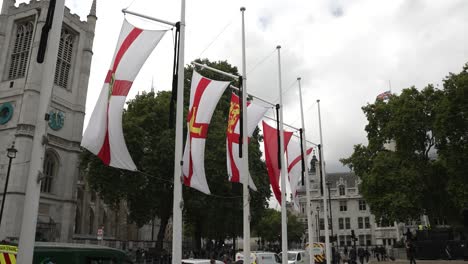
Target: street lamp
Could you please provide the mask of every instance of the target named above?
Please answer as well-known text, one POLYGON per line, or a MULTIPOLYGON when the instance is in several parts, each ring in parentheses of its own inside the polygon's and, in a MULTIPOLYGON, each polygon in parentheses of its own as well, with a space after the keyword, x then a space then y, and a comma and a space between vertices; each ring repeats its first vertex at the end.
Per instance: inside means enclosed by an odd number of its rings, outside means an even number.
POLYGON ((317 241, 320 242, 320 206, 318 206, 316 207, 317 215, 317 241))
POLYGON ((10 172, 12 161, 12 159, 16 158, 17 148, 16 150, 14 146, 15 142, 14 141, 11 147, 7 149, 7 156, 9 159, 9 163, 7 171, 6 180, 3 195, 2 203, 0 213, 0 225, 2 220, 4 207, 6 196, 7 189, 9 180, 10 172))
POLYGON ((332 212, 331 199, 331 195, 330 190, 331 182, 329 181, 327 181, 326 184, 328 191, 328 199, 329 203, 330 219, 331 232, 332 242, 333 240, 334 235, 333 232, 333 223, 332 212))

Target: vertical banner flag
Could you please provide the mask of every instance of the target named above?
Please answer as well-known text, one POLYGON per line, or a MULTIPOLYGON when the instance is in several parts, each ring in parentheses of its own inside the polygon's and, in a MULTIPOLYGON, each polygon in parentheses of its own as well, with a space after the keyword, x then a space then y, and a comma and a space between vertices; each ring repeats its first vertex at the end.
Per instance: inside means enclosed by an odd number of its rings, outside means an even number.
POLYGON ((102 89, 95 107, 90 118, 88 125, 82 139, 81 145, 92 153, 98 156, 106 165, 118 168, 130 170, 136 170, 136 167, 128 151, 124 138, 122 128, 122 113, 126 97, 140 69, 167 30, 144 30, 133 26, 126 20, 124 20, 110 69, 108 71, 102 89))
POLYGON ((196 189, 206 194, 210 194, 205 174, 204 161, 205 143, 208 132, 209 124, 215 108, 220 98, 230 82, 211 80, 202 76, 198 73, 193 71, 191 86, 189 110, 187 117, 187 126, 188 130, 183 159, 183 165, 184 183, 185 185, 196 189))
MULTIPOLYGON (((239 151, 240 111, 239 97, 233 93, 231 99, 228 121, 226 142, 227 164, 228 175, 231 182, 240 182, 244 183, 244 176, 240 177, 241 171, 240 167, 241 165, 241 161, 239 157, 239 151)), ((251 137, 257 125, 264 115, 268 108, 259 105, 248 101, 247 110, 248 121, 247 130, 248 137, 251 137)), ((249 174, 249 187, 256 191, 256 187, 249 174)))
MULTIPOLYGON (((270 183, 277 201, 281 204, 281 192, 279 184, 280 168, 278 162, 278 154, 279 150, 278 141, 278 133, 277 129, 273 128, 263 121, 263 130, 264 142, 265 156, 268 174, 270 179, 270 183)), ((284 145, 286 150, 289 142, 293 134, 293 132, 284 131, 284 145)), ((282 176, 285 177, 285 175, 282 176)))
MULTIPOLYGON (((287 151, 288 170, 290 186, 291 188, 292 200, 295 210, 299 212, 299 198, 297 194, 297 190, 299 186, 301 179, 302 174, 301 155, 301 147, 300 140, 292 139, 288 146, 287 151)), ((312 151, 312 148, 307 148, 305 156, 308 157, 312 151)), ((305 162, 307 162, 307 158, 305 158, 305 162)))

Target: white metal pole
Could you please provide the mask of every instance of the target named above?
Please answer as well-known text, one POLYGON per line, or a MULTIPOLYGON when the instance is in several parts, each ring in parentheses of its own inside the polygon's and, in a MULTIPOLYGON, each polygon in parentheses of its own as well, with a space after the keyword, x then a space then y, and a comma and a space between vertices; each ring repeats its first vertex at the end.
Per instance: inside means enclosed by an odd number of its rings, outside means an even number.
POLYGON ((287 226, 286 198, 287 198, 286 191, 286 181, 287 173, 286 166, 284 160, 284 152, 285 148, 284 143, 283 115, 282 105, 282 89, 281 66, 281 61, 280 52, 281 46, 277 45, 278 57, 278 74, 279 88, 280 110, 279 114, 280 132, 280 149, 281 177, 281 212, 282 234, 282 264, 288 264, 287 226))
POLYGON ((315 262, 313 251, 313 242, 312 223, 312 219, 310 201, 311 201, 310 192, 310 181, 308 171, 307 153, 306 142, 307 144, 306 138, 306 134, 304 117, 303 104, 302 94, 301 81, 301 77, 297 77, 298 83, 300 101, 301 117, 302 125, 303 133, 302 131, 303 138, 302 143, 303 141, 302 147, 304 155, 304 159, 305 169, 303 176, 306 182, 306 213, 307 217, 308 235, 309 245, 308 249, 310 264, 314 264, 315 262))
POLYGON ((176 118, 175 152, 174 163, 174 187, 173 210, 173 225, 172 248, 172 264, 180 264, 182 257, 182 209, 183 205, 182 192, 182 159, 183 127, 183 110, 184 88, 184 59, 185 25, 185 0, 181 0, 181 6, 180 33, 179 39, 180 43, 179 50, 178 66, 177 95, 176 118))
MULTIPOLYGON (((40 182, 37 177, 42 174, 45 146, 43 143, 43 139, 46 134, 47 122, 44 117, 48 111, 53 86, 57 56, 59 45, 64 12, 65 0, 56 0, 55 9, 52 23, 48 38, 47 48, 43 63, 39 66, 42 70, 41 88, 35 126, 34 135, 32 143, 31 159, 29 167, 24 204, 19 244, 18 263, 32 263, 35 238, 38 211, 40 195, 40 182)), ((36 54, 33 54, 29 60, 36 59, 36 54)))
POLYGON ((326 186, 326 174, 324 158, 322 130, 321 124, 320 101, 321 100, 317 100, 318 110, 319 120, 320 142, 321 147, 320 149, 321 153, 320 168, 322 170, 323 174, 322 184, 323 192, 324 217, 325 231, 326 254, 326 258, 327 264, 331 264, 331 250, 329 236, 328 211, 327 200, 328 190, 326 186))
POLYGON ((248 154, 248 150, 247 107, 247 93, 246 70, 246 61, 245 38, 245 32, 244 13, 246 9, 245 7, 241 7, 240 10, 242 13, 242 79, 243 77, 242 98, 243 120, 243 128, 242 163, 242 169, 241 180, 243 184, 243 237, 244 263, 249 264, 251 263, 250 256, 250 213, 249 190, 249 185, 248 154))

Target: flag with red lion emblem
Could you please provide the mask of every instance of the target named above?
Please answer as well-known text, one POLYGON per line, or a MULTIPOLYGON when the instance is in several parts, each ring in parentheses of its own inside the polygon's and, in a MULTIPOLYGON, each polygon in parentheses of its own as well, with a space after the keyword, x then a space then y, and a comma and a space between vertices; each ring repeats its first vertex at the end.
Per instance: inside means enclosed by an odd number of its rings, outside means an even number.
MULTIPOLYGON (((227 165, 228 175, 231 182, 244 182, 244 176, 241 176, 241 160, 239 157, 240 123, 239 125, 240 115, 240 110, 239 97, 233 93, 231 99, 228 122, 226 143, 227 161, 227 165)), ((247 107, 247 133, 248 137, 251 137, 257 125, 264 115, 268 108, 259 105, 252 102, 248 102, 247 107)), ((249 173, 249 187, 256 191, 256 187, 249 173)))
POLYGON ((205 144, 208 132, 209 125, 215 108, 220 98, 230 82, 211 80, 202 76, 198 73, 194 71, 192 76, 190 98, 189 111, 187 117, 187 126, 188 130, 183 159, 183 172, 185 185, 196 189, 206 194, 211 194, 207 182, 205 173, 204 162, 205 144))
POLYGON ((82 139, 81 145, 92 153, 98 156, 106 165, 122 169, 133 170, 137 169, 128 151, 124 138, 122 128, 122 117, 123 107, 125 103, 126 97, 140 69, 148 57, 159 42, 167 30, 145 30, 135 27, 124 20, 110 69, 108 71, 102 89, 95 107, 90 118, 88 125, 82 139))

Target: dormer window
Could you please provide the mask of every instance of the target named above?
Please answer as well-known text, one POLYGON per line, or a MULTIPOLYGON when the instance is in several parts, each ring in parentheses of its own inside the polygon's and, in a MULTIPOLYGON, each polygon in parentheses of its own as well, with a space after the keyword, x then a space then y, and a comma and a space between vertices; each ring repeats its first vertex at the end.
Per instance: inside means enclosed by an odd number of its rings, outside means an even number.
POLYGON ((339 195, 342 196, 346 195, 345 188, 345 186, 344 185, 340 185, 339 188, 339 195))

